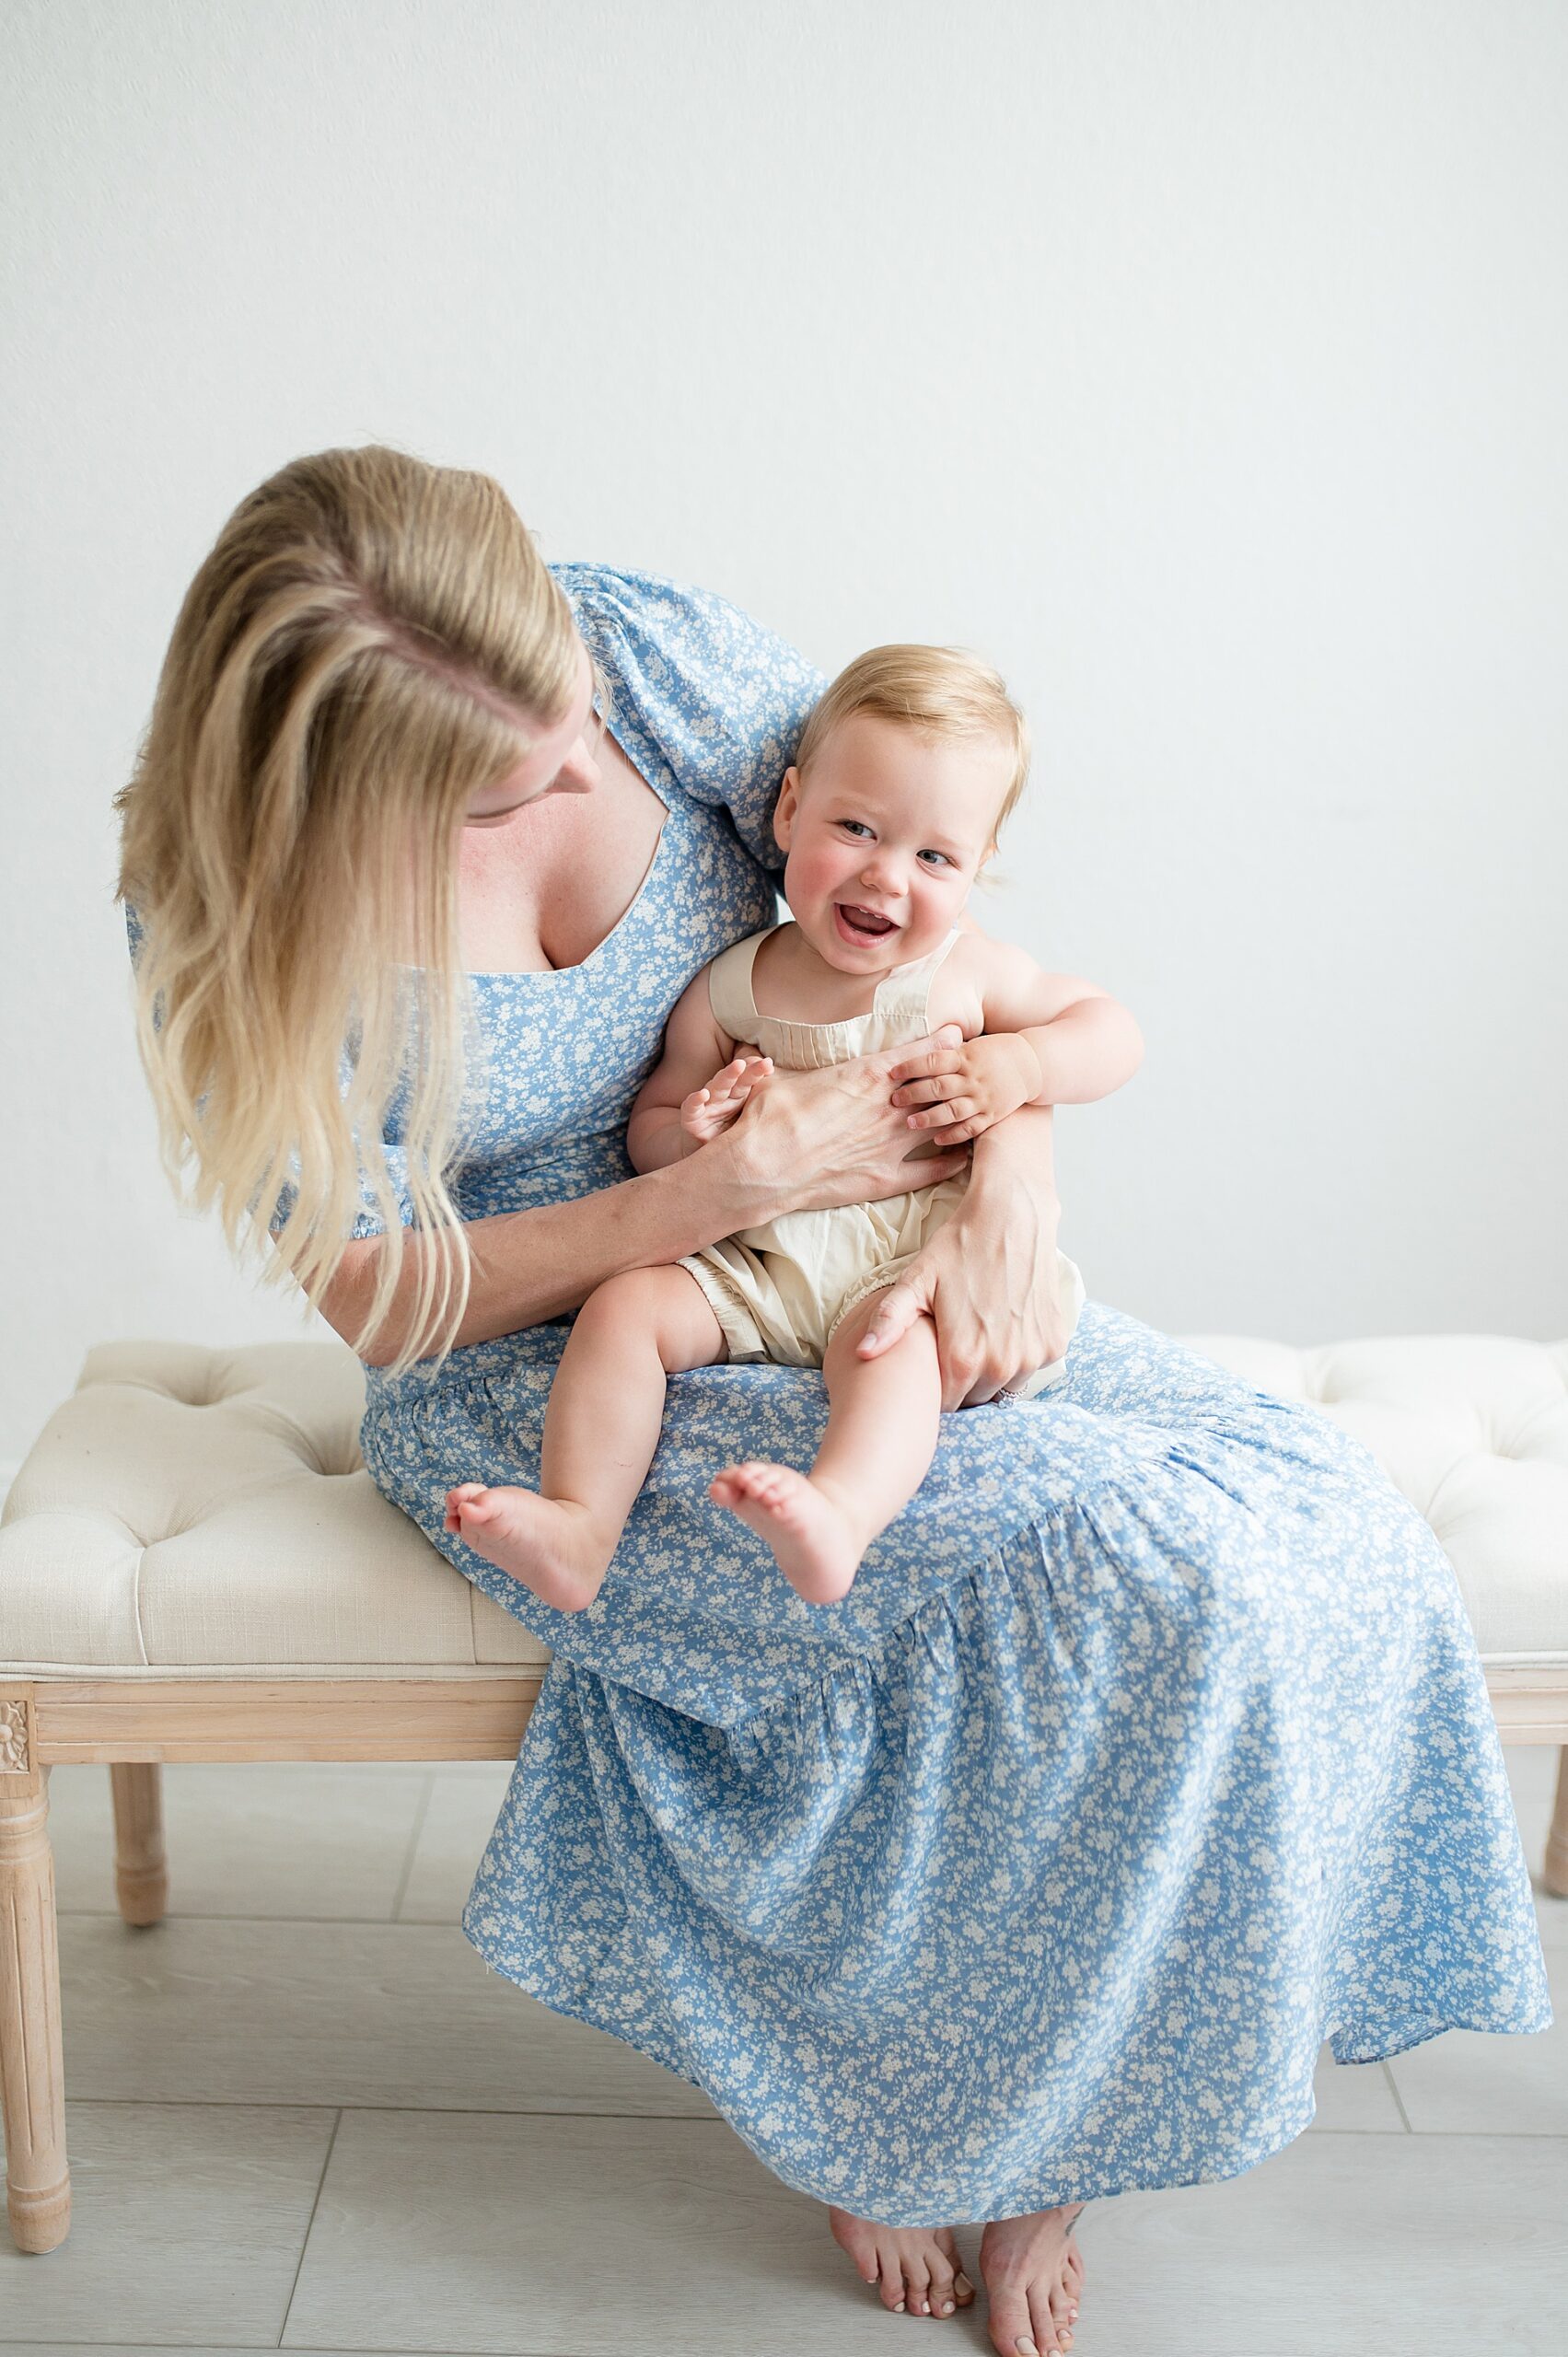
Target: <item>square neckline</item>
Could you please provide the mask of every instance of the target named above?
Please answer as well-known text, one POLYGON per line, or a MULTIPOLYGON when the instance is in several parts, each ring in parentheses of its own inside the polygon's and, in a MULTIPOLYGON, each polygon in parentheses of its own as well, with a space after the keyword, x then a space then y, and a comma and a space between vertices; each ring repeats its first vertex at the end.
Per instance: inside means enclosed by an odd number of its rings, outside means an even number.
MULTIPOLYGON (((611 711, 600 714, 604 726, 639 780, 661 807, 663 816, 650 859, 635 891, 612 926, 583 958, 567 965, 524 969, 461 969, 470 982, 551 982, 559 978, 584 974, 610 946, 633 920, 649 891, 666 847, 673 805, 646 776, 626 742, 611 711)), ((423 968, 403 966, 403 971, 421 972, 423 968)))
POLYGON ((632 923, 648 892, 667 845, 672 806, 646 776, 625 742, 612 712, 607 711, 600 715, 604 727, 640 781, 662 808, 663 815, 650 860, 633 894, 612 926, 583 958, 564 966, 549 966, 540 969, 464 969, 469 980, 476 981, 552 981, 560 977, 585 973, 610 946, 620 934, 632 923))

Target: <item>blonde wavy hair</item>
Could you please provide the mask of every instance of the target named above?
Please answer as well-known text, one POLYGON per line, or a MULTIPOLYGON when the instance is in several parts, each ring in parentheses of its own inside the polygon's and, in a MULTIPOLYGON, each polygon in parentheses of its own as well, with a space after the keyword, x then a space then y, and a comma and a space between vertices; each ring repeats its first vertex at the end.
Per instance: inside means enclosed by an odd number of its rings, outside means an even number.
POLYGON ((157 1110, 160 1160, 177 1194, 192 1162, 192 1207, 217 1207, 230 1250, 260 1249, 284 1187, 295 1197, 260 1274, 264 1284, 293 1281, 317 1304, 343 1260, 365 1172, 387 1235, 363 1323, 351 1340, 362 1355, 397 1295, 406 1243, 398 1199, 378 1143, 393 1099, 406 1107, 407 1189, 421 1245, 412 1309, 391 1373, 450 1350, 470 1298, 470 1252, 446 1180, 458 1146, 470 997, 458 947, 457 843, 464 810, 478 791, 509 773, 569 709, 580 679, 581 642, 569 604, 496 482, 376 446, 328 450, 285 466, 239 503, 190 586, 177 618, 132 780, 113 797, 122 826, 118 892, 140 934, 135 993, 137 1043, 157 1110))
POLYGON ((807 717, 795 755, 795 765, 804 779, 830 733, 854 714, 865 712, 933 739, 993 738, 1000 741, 1009 759, 1008 781, 992 829, 995 837, 1024 790, 1031 757, 1028 719, 1011 699, 1001 674, 972 651, 956 646, 898 643, 876 646, 855 658, 832 680, 807 717))

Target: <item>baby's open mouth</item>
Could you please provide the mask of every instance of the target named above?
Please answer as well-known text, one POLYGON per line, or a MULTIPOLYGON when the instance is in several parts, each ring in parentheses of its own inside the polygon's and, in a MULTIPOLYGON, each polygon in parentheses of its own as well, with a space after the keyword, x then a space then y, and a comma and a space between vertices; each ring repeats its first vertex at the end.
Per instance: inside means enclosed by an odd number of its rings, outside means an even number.
POLYGON ((868 941, 882 939, 898 929, 894 921, 878 912, 856 904, 835 903, 835 911, 841 929, 849 938, 868 941))

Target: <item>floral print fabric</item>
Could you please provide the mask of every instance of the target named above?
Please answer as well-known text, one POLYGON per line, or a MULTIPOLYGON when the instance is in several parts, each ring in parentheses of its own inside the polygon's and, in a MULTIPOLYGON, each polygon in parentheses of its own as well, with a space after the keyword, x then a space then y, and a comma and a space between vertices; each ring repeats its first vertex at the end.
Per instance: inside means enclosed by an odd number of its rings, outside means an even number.
MULTIPOLYGON (((450 1562, 555 1650, 463 1922, 486 1961, 548 2004, 611 2032, 700 2087, 785 2183, 889 2224, 943 2224, 1238 2173, 1291 2140, 1313 2117, 1312 2072, 1325 2035, 1341 2061, 1374 2061, 1451 2026, 1533 2032, 1551 2018, 1529 1888, 1485 1685, 1451 1566, 1429 1529, 1362 1446, 1313 1410, 1261 1393, 1130 1317, 1090 1300, 1071 1345, 1065 1379, 1032 1403, 947 1415, 931 1474, 836 1607, 806 1606, 746 1528, 705 1498, 713 1471, 740 1456, 809 1464, 825 1418, 819 1374, 789 1366, 717 1366, 673 1377, 662 1442, 599 1599, 584 1614, 561 1616, 443 1530, 444 1492, 459 1480, 537 1482, 540 1428, 564 1321, 471 1346, 396 1382, 370 1366, 361 1446, 375 1481, 450 1562)), ((771 802, 820 676, 725 601, 636 573, 569 565, 558 574, 613 691, 615 735, 668 808, 655 863, 628 915, 581 968, 475 977, 474 1124, 455 1195, 468 1217, 571 1198, 625 1175, 624 1120, 675 997, 701 964, 774 916, 771 802)))

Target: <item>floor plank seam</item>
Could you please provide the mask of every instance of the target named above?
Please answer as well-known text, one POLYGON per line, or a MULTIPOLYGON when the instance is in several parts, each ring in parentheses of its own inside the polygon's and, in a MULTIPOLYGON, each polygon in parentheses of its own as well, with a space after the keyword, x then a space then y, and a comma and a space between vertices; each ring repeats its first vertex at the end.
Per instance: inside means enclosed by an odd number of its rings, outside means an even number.
MULTIPOLYGON (((569 2105, 474 2106, 424 2103, 411 2100, 331 2102, 306 2097, 286 2098, 241 2096, 213 2098, 188 2096, 160 2098, 133 2096, 96 2096, 71 2095, 69 2104, 80 2107, 282 2109, 405 2115, 413 2119, 525 2119, 632 2121, 673 2127, 717 2129, 730 2125, 720 2114, 574 2107, 569 2105)), ((1425 2141, 1472 2137, 1532 2143, 1568 2141, 1568 2118, 1562 2129, 1490 2128, 1469 2130, 1414 2128, 1400 2105, 1402 2125, 1395 2129, 1343 2127, 1315 2119, 1304 2133, 1403 2140, 1410 2136, 1425 2141)))
POLYGON ((1386 2059, 1379 2065, 1407 2133, 1413 2132, 1405 2106, 1393 2073, 1390 2061, 1386 2059))
MULTIPOLYGON (((401 1919, 392 1917, 352 1918, 340 1916, 288 1916, 269 1911, 251 1914, 207 1913, 190 1909, 168 1911, 156 1926, 125 1926, 128 1933, 188 1922, 218 1923, 247 1923, 268 1922, 301 1928, 357 1927, 435 1930, 460 1928, 460 1918, 401 1919)), ((56 1910, 59 1920, 121 1921, 117 1908, 59 1907, 56 1910)))
POLYGON ((406 1849, 402 1871, 392 1908, 392 1921, 401 1922, 401 1909, 411 1879, 418 1847, 428 1814, 435 1789, 436 1777, 434 1771, 426 1776, 406 1849))
POLYGON ((273 2346, 280 2350, 284 2347, 293 2306, 337 2137, 342 2123, 343 2112, 340 2107, 333 2122, 322 2165, 309 2218, 301 2243, 298 2260, 277 2340, 273 2346))

